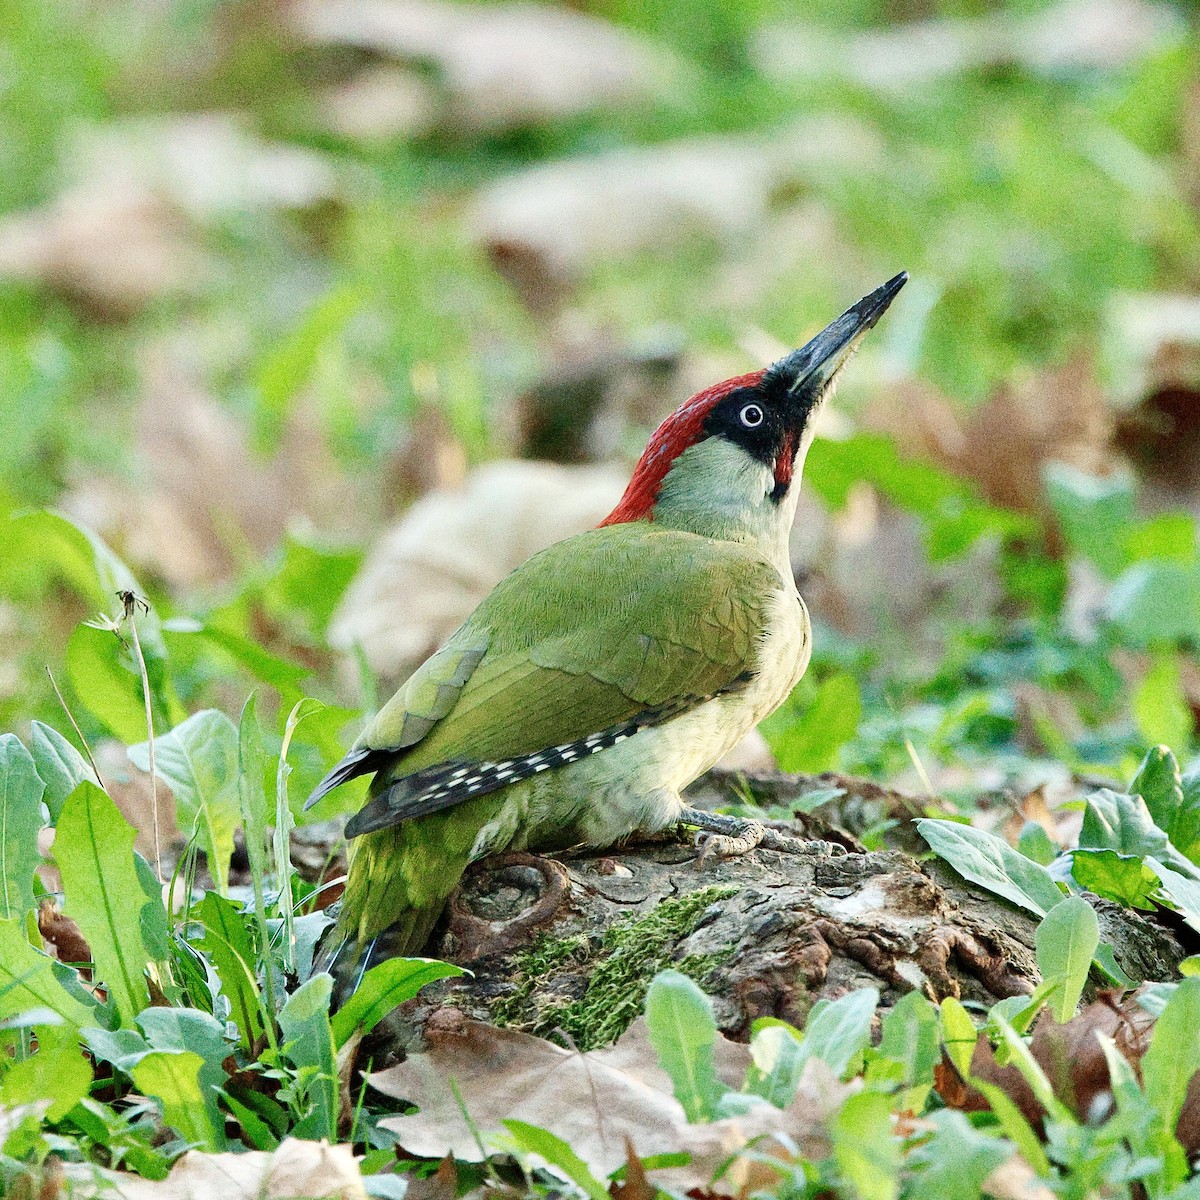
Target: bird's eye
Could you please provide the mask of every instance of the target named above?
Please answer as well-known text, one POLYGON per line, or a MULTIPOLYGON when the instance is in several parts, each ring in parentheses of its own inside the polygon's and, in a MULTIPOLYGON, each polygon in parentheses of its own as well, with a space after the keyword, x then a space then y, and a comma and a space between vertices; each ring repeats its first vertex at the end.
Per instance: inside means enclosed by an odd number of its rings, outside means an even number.
POLYGON ((764 413, 762 408, 756 404, 748 404, 741 409, 739 418, 744 427, 749 428, 755 428, 761 425, 764 419, 764 413))

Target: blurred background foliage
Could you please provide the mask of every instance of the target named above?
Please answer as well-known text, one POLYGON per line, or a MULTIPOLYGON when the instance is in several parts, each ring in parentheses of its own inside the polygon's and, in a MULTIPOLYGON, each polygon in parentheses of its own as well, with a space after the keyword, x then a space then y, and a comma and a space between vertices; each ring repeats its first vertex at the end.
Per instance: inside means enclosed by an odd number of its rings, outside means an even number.
POLYGON ((1017 796, 1084 775, 1127 777, 1147 746, 1165 740, 1187 761, 1200 711, 1200 576, 1195 523, 1200 507, 1200 74, 1189 8, 1142 0, 854 0, 836 7, 769 0, 586 0, 558 7, 442 0, 0 0, 0 529, 0 723, 23 732, 34 717, 65 728, 47 665, 87 739, 125 745, 145 738, 141 693, 129 642, 85 623, 133 579, 155 608, 139 627, 162 733, 203 705, 235 712, 254 686, 283 718, 304 693, 330 704, 296 733, 297 797, 354 734, 357 720, 499 577, 544 541, 600 519, 654 424, 692 391, 799 344, 866 290, 903 268, 913 280, 848 375, 809 463, 794 562, 818 629, 814 668, 763 732, 784 769, 862 771, 951 796, 1017 796), (505 458, 557 461, 537 478, 478 470, 505 458), (389 552, 370 548, 398 520, 389 552))

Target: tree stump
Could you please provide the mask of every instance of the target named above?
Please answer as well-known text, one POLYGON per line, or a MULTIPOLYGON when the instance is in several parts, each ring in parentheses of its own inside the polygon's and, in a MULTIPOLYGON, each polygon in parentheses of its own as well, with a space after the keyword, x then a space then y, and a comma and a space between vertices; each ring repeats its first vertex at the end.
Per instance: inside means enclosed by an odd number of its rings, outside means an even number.
MULTIPOLYGON (((865 852, 854 835, 809 816, 790 824, 769 822, 795 835, 838 841, 849 853, 835 857, 758 849, 738 858, 703 862, 694 847, 678 837, 575 856, 496 855, 471 867, 426 952, 466 967, 472 974, 429 987, 405 1007, 389 1032, 392 1052, 417 1049, 425 1024, 447 1005, 473 1018, 511 1026, 586 1049, 609 1043, 641 1012, 646 986, 657 971, 669 967, 691 975, 712 998, 719 1027, 727 1036, 745 1040, 756 1017, 778 1017, 802 1027, 812 1004, 867 985, 878 988, 885 1008, 914 988, 937 1000, 950 996, 987 1006, 1004 997, 1030 993, 1040 980, 1034 953, 1036 918, 964 880, 938 859, 919 860, 901 851, 865 852)), ((1170 930, 1142 915, 1094 898, 1104 940, 1112 945, 1118 963, 1134 979, 1168 979, 1186 953, 1170 930)), ((871 805, 912 802, 871 784, 850 780, 871 805)), ((728 803, 727 778, 708 776, 697 791, 711 802, 728 803)), ((765 781, 777 796, 786 778, 793 793, 830 779, 780 776, 765 781)), ((906 847, 920 844, 909 824, 901 823, 897 839, 906 847)))

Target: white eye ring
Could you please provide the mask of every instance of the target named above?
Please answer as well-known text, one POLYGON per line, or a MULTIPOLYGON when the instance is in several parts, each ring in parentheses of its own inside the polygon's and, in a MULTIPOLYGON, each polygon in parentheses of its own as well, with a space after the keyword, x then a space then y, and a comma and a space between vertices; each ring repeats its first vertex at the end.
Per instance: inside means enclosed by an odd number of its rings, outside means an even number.
POLYGON ((743 407, 739 415, 739 419, 746 428, 755 428, 761 425, 764 419, 764 413, 762 409, 759 405, 751 403, 743 407))

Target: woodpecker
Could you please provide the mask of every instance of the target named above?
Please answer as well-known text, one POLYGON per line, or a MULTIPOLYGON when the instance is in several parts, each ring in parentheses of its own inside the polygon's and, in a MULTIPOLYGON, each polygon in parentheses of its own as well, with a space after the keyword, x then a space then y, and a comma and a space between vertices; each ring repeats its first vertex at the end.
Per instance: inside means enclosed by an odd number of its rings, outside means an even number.
POLYGON ((808 666, 811 626, 790 567, 789 544, 803 463, 814 434, 814 418, 852 352, 908 280, 902 272, 855 304, 804 346, 770 366, 717 384, 686 400, 653 434, 618 505, 600 526, 542 550, 498 584, 452 636, 411 676, 309 797, 307 807, 352 777, 374 774, 367 802, 345 825, 352 850, 345 893, 315 969, 331 970, 343 1000, 369 966, 387 957, 420 953, 468 863, 503 849, 598 848, 680 824, 696 827, 718 854, 743 850, 762 838, 762 826, 685 808, 681 792, 785 700, 808 666))

